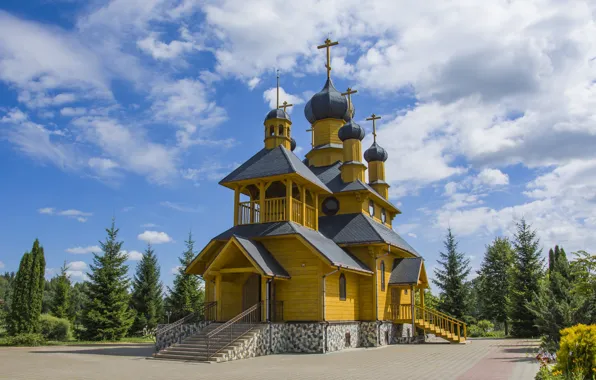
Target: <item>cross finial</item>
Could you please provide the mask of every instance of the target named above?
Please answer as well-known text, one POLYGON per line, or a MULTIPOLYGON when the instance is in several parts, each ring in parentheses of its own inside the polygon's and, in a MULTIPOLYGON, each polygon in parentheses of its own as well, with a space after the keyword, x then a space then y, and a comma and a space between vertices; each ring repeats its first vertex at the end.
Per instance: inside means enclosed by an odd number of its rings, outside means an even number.
POLYGON ((325 44, 317 46, 318 49, 326 48, 327 52, 327 61, 326 65, 327 71, 327 77, 330 78, 330 73, 331 69, 330 62, 330 47, 333 46, 340 44, 337 41, 333 42, 328 38, 325 40, 325 44))
POLYGON ((278 106, 278 108, 283 108, 284 112, 286 112, 286 108, 288 107, 292 107, 294 105, 292 104, 288 104, 285 100, 281 106, 278 106))
POLYGON ((277 83, 276 86, 276 108, 277 108, 281 107, 279 105, 279 70, 276 70, 277 83))
MULTIPOLYGON (((342 93, 343 96, 347 96, 348 100, 348 110, 352 109, 351 108, 351 95, 356 93, 359 91, 355 90, 354 90, 351 88, 349 86, 345 93, 342 93)), ((352 115, 349 116, 352 117, 352 115)))
POLYGON ((311 129, 308 129, 305 131, 310 132, 311 132, 311 148, 314 148, 314 129, 312 126, 311 129))
POLYGON ((381 117, 376 115, 373 113, 370 118, 365 119, 368 121, 371 121, 372 119, 373 125, 373 137, 375 143, 376 141, 376 125, 375 121, 379 119, 381 119, 381 117))

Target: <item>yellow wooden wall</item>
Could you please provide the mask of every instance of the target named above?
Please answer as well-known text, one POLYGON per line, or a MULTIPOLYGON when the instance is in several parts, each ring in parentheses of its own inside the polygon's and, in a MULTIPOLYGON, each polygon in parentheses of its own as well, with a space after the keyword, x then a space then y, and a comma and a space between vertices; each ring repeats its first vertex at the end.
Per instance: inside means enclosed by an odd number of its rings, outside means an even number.
MULTIPOLYGON (((370 321, 375 320, 374 305, 374 284, 375 276, 365 276, 361 275, 358 276, 359 284, 359 320, 370 321)), ((368 247, 353 247, 348 250, 370 268, 374 268, 374 259, 368 247)))
MULTIPOLYGON (((360 305, 359 301, 360 295, 360 275, 350 272, 337 272, 326 278, 325 298, 326 300, 325 312, 326 321, 350 321, 359 320, 360 316, 359 313, 360 305), (339 280, 341 273, 343 273, 346 279, 346 300, 340 300, 339 295, 339 280)), ((332 271, 333 267, 327 267, 328 271, 332 271)))
POLYGON ((220 313, 218 319, 225 321, 230 319, 242 312, 242 291, 244 283, 250 274, 242 273, 244 274, 226 274, 222 275, 220 297, 221 297, 220 306, 220 313))
POLYGON ((320 320, 321 312, 321 282, 320 259, 316 256, 295 237, 263 240, 263 244, 289 274, 292 278, 288 281, 276 280, 276 301, 283 301, 284 317, 285 321, 307 321, 320 320))

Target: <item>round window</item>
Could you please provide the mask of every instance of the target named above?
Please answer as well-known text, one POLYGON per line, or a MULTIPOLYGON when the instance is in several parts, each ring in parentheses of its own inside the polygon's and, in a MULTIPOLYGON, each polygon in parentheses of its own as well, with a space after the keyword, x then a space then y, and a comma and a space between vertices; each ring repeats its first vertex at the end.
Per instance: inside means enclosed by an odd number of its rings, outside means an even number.
POLYGON ((369 212, 370 216, 374 216, 374 203, 371 199, 369 202, 369 212))
POLYGON ((322 208, 324 214, 328 216, 336 215, 339 210, 339 201, 334 197, 328 197, 323 201, 322 208))

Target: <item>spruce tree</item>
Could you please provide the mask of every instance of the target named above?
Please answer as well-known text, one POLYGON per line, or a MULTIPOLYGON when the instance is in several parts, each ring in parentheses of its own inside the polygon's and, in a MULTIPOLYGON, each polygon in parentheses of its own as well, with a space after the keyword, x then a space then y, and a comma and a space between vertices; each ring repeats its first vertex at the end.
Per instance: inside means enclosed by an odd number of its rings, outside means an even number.
POLYGON ((51 312, 55 317, 67 319, 69 318, 71 283, 67 272, 68 268, 65 262, 61 269, 61 273, 57 276, 55 288, 51 302, 51 312))
POLYGON ((31 282, 32 258, 31 253, 27 252, 21 258, 19 267, 14 280, 12 290, 10 310, 7 321, 7 325, 9 334, 14 335, 33 332, 30 320, 30 304, 28 299, 29 293, 29 288, 28 284, 31 282))
POLYGON ((133 323, 134 313, 129 307, 130 299, 128 292, 130 281, 127 275, 128 267, 124 264, 128 257, 121 252, 122 242, 117 240, 118 231, 115 227, 115 223, 113 219, 111 228, 106 229, 107 235, 106 240, 100 243, 103 255, 94 254, 93 263, 90 267, 91 271, 87 285, 87 294, 89 302, 84 312, 82 321, 86 330, 85 335, 88 340, 120 340, 125 336, 133 323))
POLYGON ((540 288, 540 280, 543 274, 543 262, 541 258, 541 251, 539 248, 539 240, 536 236, 536 231, 522 219, 517 225, 517 229, 514 240, 514 251, 515 255, 514 266, 514 280, 512 288, 512 306, 510 316, 512 323, 512 335, 518 337, 532 337, 538 335, 538 330, 535 325, 534 315, 528 306, 534 299, 538 293, 540 288))
POLYGON ((440 260, 438 260, 440 267, 435 270, 435 279, 433 279, 434 284, 438 286, 441 291, 439 306, 439 310, 460 319, 467 313, 467 299, 469 291, 469 285, 466 280, 467 277, 470 272, 470 260, 465 258, 464 254, 457 251, 457 242, 450 228, 449 228, 444 244, 446 249, 446 253, 440 252, 440 260))
POLYGON ((173 284, 173 289, 169 288, 168 306, 172 314, 172 319, 174 321, 198 310, 204 298, 204 292, 200 278, 195 275, 185 273, 186 267, 191 263, 195 256, 194 247, 194 242, 192 239, 192 233, 189 233, 188 241, 185 241, 186 249, 183 254, 179 259, 181 265, 175 278, 173 284))
POLYGON ((136 312, 135 320, 131 331, 134 333, 141 331, 146 327, 150 329, 155 328, 162 319, 163 313, 163 287, 160 281, 160 268, 155 253, 150 244, 149 244, 136 268, 136 272, 133 282, 133 288, 131 300, 131 306, 136 312))
POLYGON ((36 238, 31 252, 32 258, 31 282, 29 286, 29 301, 31 304, 31 309, 30 320, 32 325, 31 330, 37 332, 39 329, 39 317, 41 314, 46 280, 45 279, 45 269, 46 265, 43 246, 42 247, 36 238))
POLYGON ((508 312, 511 307, 511 291, 513 279, 513 266, 514 256, 511 244, 507 238, 497 237, 491 244, 486 247, 486 252, 478 274, 479 288, 479 298, 482 316, 485 319, 493 320, 504 325, 505 335, 509 335, 508 312))

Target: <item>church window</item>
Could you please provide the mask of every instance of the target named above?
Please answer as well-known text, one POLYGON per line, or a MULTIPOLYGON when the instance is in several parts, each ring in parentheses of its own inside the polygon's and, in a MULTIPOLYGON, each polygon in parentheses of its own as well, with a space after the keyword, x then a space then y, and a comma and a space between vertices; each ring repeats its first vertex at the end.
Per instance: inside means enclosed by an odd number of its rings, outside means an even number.
POLYGON ((269 131, 269 136, 274 136, 275 134, 275 130, 274 126, 270 126, 269 131))
POLYGON ((369 213, 371 217, 374 216, 374 203, 371 199, 369 202, 369 213))
POLYGON ((342 273, 341 272, 339 279, 339 297, 342 301, 346 300, 346 279, 344 274, 342 273))
POLYGON ((283 125, 279 125, 279 131, 278 135, 280 136, 284 136, 284 130, 283 125))
POLYGON ((385 266, 384 261, 381 261, 380 266, 381 284, 381 291, 385 291, 385 266))
POLYGON ((324 200, 324 201, 322 205, 322 210, 325 215, 330 216, 337 214, 340 205, 338 200, 334 197, 329 197, 324 200))
POLYGON ((386 221, 386 210, 383 208, 381 211, 381 219, 382 223, 385 223, 386 221))

